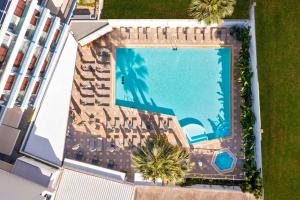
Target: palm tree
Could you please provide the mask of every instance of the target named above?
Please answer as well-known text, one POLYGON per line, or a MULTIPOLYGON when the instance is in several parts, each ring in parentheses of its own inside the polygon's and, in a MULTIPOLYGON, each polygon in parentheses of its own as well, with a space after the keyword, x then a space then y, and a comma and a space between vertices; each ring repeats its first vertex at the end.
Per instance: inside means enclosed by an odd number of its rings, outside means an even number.
POLYGON ((204 22, 208 24, 215 23, 220 23, 222 18, 232 15, 232 14, 234 10, 234 6, 236 2, 236 0, 192 0, 190 6, 188 10, 189 15, 200 21, 204 20, 204 22))
POLYGON ((161 179, 163 185, 179 183, 183 181, 187 171, 191 169, 191 165, 189 162, 190 157, 188 151, 181 147, 172 145, 168 141, 167 137, 164 135, 155 135, 155 136, 148 138, 144 146, 138 147, 134 153, 132 159, 134 169, 138 172, 142 173, 144 180, 150 180, 156 183, 158 179, 161 179))

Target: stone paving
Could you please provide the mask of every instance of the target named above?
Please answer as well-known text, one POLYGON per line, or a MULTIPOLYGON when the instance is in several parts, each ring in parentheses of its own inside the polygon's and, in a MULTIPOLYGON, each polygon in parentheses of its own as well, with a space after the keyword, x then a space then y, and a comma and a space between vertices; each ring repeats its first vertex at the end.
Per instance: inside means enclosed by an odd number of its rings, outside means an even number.
POLYGON ((65 150, 65 157, 125 172, 129 181, 133 181, 134 172, 131 166, 131 156, 136 147, 142 145, 148 137, 154 134, 166 134, 172 144, 189 148, 194 166, 189 175, 198 177, 238 179, 243 178, 242 167, 243 156, 241 152, 241 134, 239 122, 239 109, 240 101, 238 92, 236 64, 240 47, 240 44, 231 37, 228 29, 222 28, 157 28, 141 27, 137 28, 121 27, 85 46, 78 49, 70 107, 70 115, 65 150), (231 93, 231 137, 223 138, 199 143, 195 145, 189 145, 181 130, 176 117, 143 111, 114 105, 115 59, 115 47, 134 47, 132 46, 144 47, 155 46, 159 47, 166 46, 176 48, 188 46, 198 48, 210 46, 223 46, 230 47, 232 56, 231 93), (237 164, 232 172, 224 174, 220 174, 210 165, 214 152, 227 147, 237 158, 237 164))

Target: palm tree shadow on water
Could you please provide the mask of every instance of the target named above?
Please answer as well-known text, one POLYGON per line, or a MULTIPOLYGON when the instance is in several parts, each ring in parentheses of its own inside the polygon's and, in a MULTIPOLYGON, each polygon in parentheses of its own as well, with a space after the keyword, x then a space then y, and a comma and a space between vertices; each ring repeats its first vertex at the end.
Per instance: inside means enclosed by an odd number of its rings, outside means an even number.
POLYGON ((147 67, 145 65, 145 61, 143 57, 139 54, 134 51, 134 49, 124 48, 117 48, 116 51, 117 58, 116 61, 116 80, 121 81, 125 94, 123 98, 117 95, 116 102, 117 105, 136 108, 149 111, 167 114, 174 115, 173 109, 163 107, 159 107, 155 102, 155 100, 151 97, 146 98, 149 93, 149 88, 147 84, 147 79, 149 75, 147 67))
POLYGON ((217 138, 222 138, 230 135, 230 88, 231 86, 230 73, 231 75, 230 52, 228 57, 228 51, 232 51, 228 48, 218 48, 217 51, 217 55, 219 56, 218 63, 219 64, 221 65, 219 75, 220 73, 220 78, 218 82, 218 83, 220 90, 221 91, 217 92, 220 97, 218 100, 221 104, 222 105, 220 109, 218 114, 215 119, 208 119, 209 122, 211 126, 212 134, 207 135, 210 140, 210 136, 212 139, 217 138))
MULTIPOLYGON (((216 49, 218 57, 218 64, 221 65, 219 73, 220 77, 215 77, 218 81, 218 85, 220 89, 217 93, 219 96, 218 100, 222 105, 219 111, 214 118, 207 118, 208 123, 210 127, 205 127, 204 121, 201 122, 200 119, 197 119, 188 117, 180 120, 179 122, 182 127, 189 125, 198 125, 203 127, 205 131, 204 134, 205 134, 203 138, 207 138, 204 140, 209 140, 221 138, 225 137, 230 135, 230 67, 228 67, 228 61, 230 64, 230 56, 228 56, 228 49, 222 48, 216 49), (206 131, 210 129, 212 131, 206 131)), ((192 136, 195 140, 190 142, 194 143, 195 142, 199 142, 199 136, 192 136)), ((190 133, 186 133, 189 134, 194 134, 190 133)))

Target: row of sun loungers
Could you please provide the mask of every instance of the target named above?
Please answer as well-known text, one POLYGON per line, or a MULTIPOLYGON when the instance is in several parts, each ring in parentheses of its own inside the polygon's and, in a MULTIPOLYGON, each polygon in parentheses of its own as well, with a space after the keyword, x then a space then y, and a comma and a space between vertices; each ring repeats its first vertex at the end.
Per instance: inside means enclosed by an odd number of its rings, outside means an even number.
POLYGON ((121 27, 120 32, 121 36, 126 40, 135 41, 146 41, 148 40, 152 42, 159 41, 167 40, 179 42, 184 41, 197 42, 212 42, 225 43, 231 37, 229 29, 225 28, 215 27, 203 28, 205 27, 179 27, 175 28, 165 27, 159 27, 155 28, 145 27, 131 28, 133 27, 121 27))
POLYGON ((155 129, 156 125, 160 132, 165 132, 169 130, 170 128, 170 122, 173 120, 170 118, 160 118, 159 121, 155 122, 151 120, 147 119, 137 120, 137 118, 134 118, 125 120, 121 120, 117 116, 112 123, 112 121, 107 121, 106 128, 108 132, 119 132, 121 128, 126 132, 137 132, 139 128, 142 133, 156 131, 155 129))
POLYGON ((109 98, 102 97, 98 98, 92 97, 86 97, 84 98, 80 98, 80 103, 81 105, 90 106, 98 105, 99 106, 108 106, 110 105, 110 101, 109 98))

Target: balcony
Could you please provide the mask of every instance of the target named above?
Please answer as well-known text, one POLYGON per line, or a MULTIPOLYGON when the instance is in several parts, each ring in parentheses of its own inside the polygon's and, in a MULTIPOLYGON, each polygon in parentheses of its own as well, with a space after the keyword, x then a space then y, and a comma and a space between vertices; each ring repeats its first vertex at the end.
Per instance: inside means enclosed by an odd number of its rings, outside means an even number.
POLYGON ((13 15, 11 19, 10 23, 8 27, 8 31, 14 34, 16 34, 18 26, 20 19, 18 16, 14 15, 13 15))
POLYGON ((43 32, 39 40, 39 43, 37 43, 41 46, 44 46, 45 44, 45 42, 47 37, 47 33, 43 32))
POLYGON ((25 38, 28 40, 32 40, 34 34, 35 28, 36 27, 30 24, 28 29, 27 30, 25 34, 25 38))
POLYGON ((20 92, 15 102, 15 106, 16 106, 20 107, 24 98, 24 92, 20 92))

